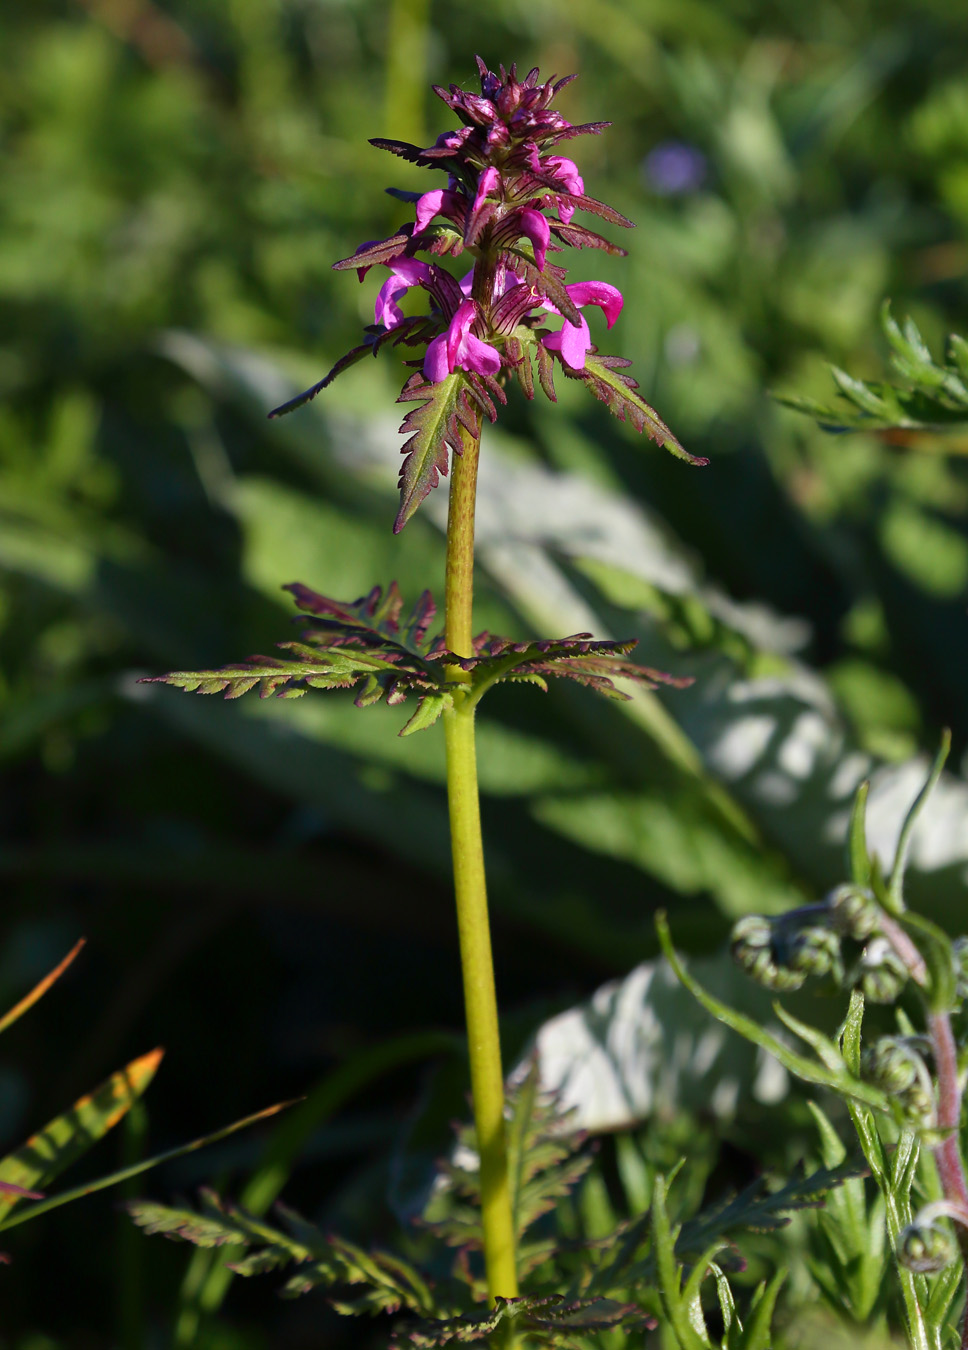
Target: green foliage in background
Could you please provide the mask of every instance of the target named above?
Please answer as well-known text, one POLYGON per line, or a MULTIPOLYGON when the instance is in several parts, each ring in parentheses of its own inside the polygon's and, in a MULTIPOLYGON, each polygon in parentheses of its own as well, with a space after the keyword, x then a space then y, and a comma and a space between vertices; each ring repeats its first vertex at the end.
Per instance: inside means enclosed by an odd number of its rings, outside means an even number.
MULTIPOLYGON (((523 642, 544 631, 638 640, 636 659, 695 683, 612 702, 565 687, 492 693, 478 743, 500 984, 512 1049, 656 951, 652 914, 667 907, 678 947, 706 958, 742 914, 778 914, 838 882, 852 795, 870 777, 869 839, 886 862, 925 770, 911 759, 951 726, 955 755, 912 847, 907 888, 922 911, 953 932, 964 909, 968 789, 957 767, 967 745, 968 441, 956 418, 876 416, 864 399, 926 379, 957 404, 964 373, 948 333, 968 333, 968 13, 952 0, 797 5, 791 0, 530 0, 452 0, 46 0, 0 13, 0 759, 4 767, 0 864, 8 925, 0 988, 9 1003, 82 931, 95 955, 83 989, 99 1016, 65 1028, 41 1007, 0 1064, 0 1148, 157 1039, 181 1068, 164 1105, 151 1093, 152 1152, 317 1082, 320 1114, 275 1155, 279 1188, 297 1166, 312 1220, 379 1243, 413 1213, 462 1103, 459 1058, 433 1037, 384 1055, 391 1035, 461 1024, 457 989, 439 974, 452 934, 440 728, 401 742, 399 709, 350 710, 351 693, 223 704, 136 682, 163 669, 207 670, 285 637, 293 580, 349 603, 394 577, 409 598, 442 573, 443 493, 395 538, 399 354, 360 363, 310 406, 271 424, 264 414, 322 376, 372 317, 373 275, 358 289, 329 265, 408 214, 382 187, 425 188, 421 171, 372 151, 365 138, 390 134, 423 143, 440 129, 427 84, 470 81, 474 56, 581 76, 561 102, 572 121, 611 117, 613 129, 574 150, 600 194, 637 223, 607 275, 627 299, 616 333, 648 400, 707 469, 683 467, 561 380, 556 407, 512 395, 502 430, 486 436, 480 491, 478 626, 523 642), (782 401, 831 407, 830 362, 860 415, 835 437, 782 401), (431 1059, 420 1105, 399 1065, 431 1059), (898 326, 884 334, 878 317, 887 298, 898 326)), ((304 1345, 308 1314, 212 1275, 205 1254, 139 1245, 91 1200, 9 1237, 13 1268, 1 1270, 4 1350, 143 1344, 150 1333, 223 1350, 304 1345), (71 1297, 60 1314, 46 1299, 52 1261, 71 1297)), ((630 1102, 571 1201, 574 1233, 610 1233, 692 1143, 691 1173, 744 1183, 760 1161, 786 1175, 799 1153, 821 1164, 813 1118, 794 1092, 765 1127, 766 1080, 744 1061, 727 1111, 673 1068, 622 1086, 624 1033, 590 1015, 568 1042, 607 1103, 630 1102)), ((840 1334, 809 1276, 810 1237, 798 1218, 786 1232, 787 1305, 814 1308, 784 1344, 840 1334)), ((244 1185, 264 1161, 256 1138, 167 1178, 173 1192, 224 1172, 244 1185)), ((607 995, 638 1029, 665 994, 651 977, 607 995)), ((776 1273, 765 1255, 750 1261, 751 1288, 776 1273)), ((335 1318, 319 1334, 336 1347, 353 1334, 335 1318)), ((143 1148, 129 1131, 118 1167, 143 1148)))

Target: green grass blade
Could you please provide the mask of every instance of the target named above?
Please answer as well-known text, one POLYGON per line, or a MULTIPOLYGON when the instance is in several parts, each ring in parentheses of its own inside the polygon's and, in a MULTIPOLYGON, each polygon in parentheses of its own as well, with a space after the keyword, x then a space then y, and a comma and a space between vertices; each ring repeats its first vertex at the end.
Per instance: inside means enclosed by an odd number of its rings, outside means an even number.
POLYGON ((55 1208, 125 1181, 162 1164, 220 1141, 236 1132, 271 1116, 291 1106, 293 1102, 282 1102, 247 1116, 211 1133, 89 1182, 35 1204, 0 1222, 0 1232, 15 1227, 55 1208))
MULTIPOLYGON (((79 1098, 69 1110, 56 1117, 30 1138, 17 1150, 0 1161, 0 1181, 31 1189, 43 1186, 79 1158, 120 1120, 145 1090, 154 1076, 164 1051, 157 1049, 136 1059, 114 1074, 92 1092, 79 1098)), ((11 1220, 7 1216, 20 1197, 0 1194, 0 1230, 54 1205, 51 1200, 44 1200, 11 1220)))
POLYGON ((84 946, 86 939, 81 938, 57 966, 35 985, 33 989, 0 1019, 0 1035, 4 1032, 31 1008, 48 990, 72 963, 84 946))

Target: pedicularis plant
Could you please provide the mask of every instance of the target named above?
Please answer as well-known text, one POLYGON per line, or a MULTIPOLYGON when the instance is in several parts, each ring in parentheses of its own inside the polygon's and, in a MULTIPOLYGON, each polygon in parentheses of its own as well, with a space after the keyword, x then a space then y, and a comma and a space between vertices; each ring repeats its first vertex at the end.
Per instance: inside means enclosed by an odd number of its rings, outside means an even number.
POLYGON ((624 372, 630 361, 597 353, 582 308, 597 305, 611 328, 623 306, 621 293, 605 282, 566 283, 566 270, 549 259, 568 245, 622 255, 625 251, 572 219, 579 209, 625 227, 633 222, 587 194, 575 163, 556 152, 560 144, 584 134, 600 134, 608 123, 574 126, 549 105, 571 78, 540 84, 537 68, 519 82, 514 66, 495 75, 479 60, 482 93, 434 89, 463 124, 426 148, 380 138, 371 143, 418 165, 447 172, 447 186, 423 193, 394 193, 414 205, 414 220, 386 239, 365 244, 335 268, 356 271, 362 281, 373 266, 388 268, 364 342, 343 357, 323 380, 270 414, 278 417, 308 402, 354 362, 386 345, 423 350, 397 401, 420 405, 406 415, 397 533, 450 469, 443 634, 428 637, 437 610, 427 590, 406 617, 395 583, 348 605, 291 584, 297 607, 311 617, 300 642, 285 643, 289 658, 252 657, 239 666, 162 677, 188 690, 234 698, 258 686, 262 696, 295 697, 308 690, 361 685, 357 706, 416 698, 416 707, 401 735, 427 728, 443 716, 454 875, 470 1054, 472 1096, 481 1163, 481 1203, 488 1294, 510 1298, 518 1293, 504 1120, 504 1091, 487 909, 473 723, 480 697, 499 681, 526 681, 544 688, 549 676, 572 678, 612 697, 627 698, 612 682, 617 677, 645 685, 685 683, 626 660, 635 642, 594 641, 589 633, 522 643, 472 630, 476 482, 483 419, 495 421, 511 375, 531 399, 537 385, 554 402, 554 370, 583 383, 617 415, 692 463, 706 463, 687 454, 624 372), (402 293, 417 286, 429 296, 430 313, 406 318, 397 303, 402 293), (457 258, 467 252, 474 263, 462 278, 416 255, 457 258))
MULTIPOLYGON (((958 1340, 952 1317, 968 1257, 968 1199, 959 1130, 966 1050, 962 1009, 968 993, 968 939, 952 940, 904 905, 904 872, 914 821, 944 759, 910 814, 888 879, 864 843, 865 788, 859 792, 850 837, 851 879, 822 901, 777 918, 747 916, 736 926, 733 953, 748 974, 777 992, 798 989, 811 976, 850 994, 844 1025, 834 1038, 776 1008, 778 1018, 813 1052, 809 1055, 707 993, 680 964, 662 919, 659 938, 675 971, 711 1013, 776 1056, 795 1076, 845 1102, 862 1150, 852 1159, 823 1110, 812 1102, 823 1166, 772 1191, 762 1178, 734 1198, 696 1212, 702 1188, 645 1166, 648 1200, 604 1238, 561 1223, 559 1211, 591 1162, 579 1136, 540 1090, 535 1068, 505 1096, 489 935, 475 757, 474 718, 482 696, 499 681, 577 680, 610 697, 626 698, 613 681, 683 683, 627 661, 632 642, 595 641, 590 634, 521 642, 472 631, 475 479, 483 419, 494 421, 512 375, 526 396, 555 398, 554 376, 580 381, 616 415, 697 465, 639 394, 623 359, 598 353, 581 309, 596 305, 610 328, 623 307, 620 292, 605 282, 570 283, 553 257, 566 246, 623 251, 573 219, 580 210, 625 227, 631 222, 587 194, 576 164, 558 153, 561 143, 608 125, 571 126, 550 104, 568 81, 539 83, 538 71, 492 73, 479 61, 481 93, 435 90, 463 124, 426 149, 386 139, 372 143, 420 166, 445 170, 447 187, 395 195, 413 204, 415 218, 387 239, 364 244, 337 269, 387 269, 365 337, 323 380, 270 415, 296 410, 362 356, 388 345, 417 352, 399 401, 419 405, 406 415, 397 532, 444 475, 450 474, 443 633, 430 637, 436 607, 426 591, 406 615, 395 583, 348 604, 290 584, 307 629, 282 657, 254 657, 236 666, 166 675, 163 681, 194 692, 296 697, 311 689, 358 687, 357 706, 416 699, 402 736, 443 721, 456 898, 466 1004, 474 1125, 441 1170, 422 1223, 439 1244, 423 1269, 410 1254, 363 1250, 280 1207, 278 1224, 263 1217, 279 1185, 257 1187, 244 1207, 207 1194, 199 1211, 139 1202, 130 1208, 142 1227, 206 1247, 226 1247, 227 1267, 242 1276, 291 1265, 286 1295, 323 1287, 346 1313, 404 1312, 396 1334, 421 1347, 484 1340, 591 1347, 660 1323, 684 1350, 767 1350, 784 1268, 739 1298, 729 1277, 744 1266, 734 1246, 743 1233, 777 1231, 793 1211, 829 1202, 817 1221, 811 1274, 820 1299, 857 1325, 877 1325, 896 1309, 915 1350, 945 1350, 958 1340), (862 1047, 864 1001, 896 1005, 896 1026, 862 1047), (429 313, 405 317, 398 298, 415 287, 429 296, 429 313), (474 264, 460 279, 434 260, 466 253, 474 264)), ((201 1290, 204 1307, 217 1308, 229 1277, 224 1269, 201 1290)))

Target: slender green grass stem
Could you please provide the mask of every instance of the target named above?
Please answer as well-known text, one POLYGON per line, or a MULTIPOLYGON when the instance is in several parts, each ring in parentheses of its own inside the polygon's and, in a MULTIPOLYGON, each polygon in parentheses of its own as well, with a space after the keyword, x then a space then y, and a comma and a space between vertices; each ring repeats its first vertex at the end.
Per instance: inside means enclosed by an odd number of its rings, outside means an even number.
MULTIPOLYGON (((489 1299, 517 1297, 518 1290, 504 1115, 504 1088, 487 901, 476 762, 474 706, 459 689, 452 709, 444 715, 448 795, 456 904, 465 1000, 474 1117, 480 1157, 480 1179, 485 1268, 489 1299)), ((453 456, 447 537, 445 638, 448 648, 461 657, 472 654, 474 516, 479 438, 464 433, 464 454, 453 456)), ((448 668, 452 682, 466 685, 469 676, 457 665, 448 668)))

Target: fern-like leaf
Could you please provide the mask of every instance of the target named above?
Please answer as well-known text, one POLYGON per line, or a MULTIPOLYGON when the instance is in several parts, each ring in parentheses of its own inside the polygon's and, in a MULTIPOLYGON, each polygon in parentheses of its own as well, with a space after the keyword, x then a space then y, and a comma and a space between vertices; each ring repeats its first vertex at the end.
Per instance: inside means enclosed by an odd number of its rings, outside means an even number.
POLYGON ((405 457, 399 476, 400 506, 393 530, 399 533, 429 492, 438 485, 441 476, 448 473, 448 450, 463 453, 462 428, 472 435, 478 435, 480 428, 480 412, 467 396, 467 378, 463 372, 455 371, 436 384, 418 373, 409 378, 397 402, 420 401, 420 406, 408 412, 399 430, 409 437, 401 452, 405 457))
POLYGON ((890 314, 889 302, 885 302, 881 315, 882 328, 891 350, 891 365, 902 383, 860 380, 833 366, 830 371, 838 389, 840 404, 830 406, 807 396, 785 395, 775 397, 783 405, 813 417, 826 431, 837 432, 852 430, 940 432, 968 424, 968 343, 956 333, 949 336, 943 361, 935 361, 915 323, 909 318, 900 327, 890 314))
POLYGON ((693 455, 686 450, 650 405, 639 394, 637 381, 622 372, 632 363, 624 358, 600 354, 594 346, 586 355, 584 369, 574 370, 561 361, 561 367, 567 377, 581 380, 598 399, 603 402, 619 420, 626 421, 638 431, 643 432, 678 458, 696 466, 706 466, 708 459, 693 455))
POLYGON ((494 1307, 447 1319, 424 1320, 404 1325, 397 1332, 393 1344, 399 1347, 401 1337, 406 1337, 410 1344, 420 1350, 452 1344, 474 1344, 489 1340, 504 1322, 514 1326, 509 1341, 522 1337, 529 1343, 564 1347, 568 1350, 587 1350, 587 1336, 621 1327, 643 1329, 655 1323, 634 1305, 607 1299, 566 1299, 559 1295, 535 1294, 513 1299, 496 1298, 494 1307))
POLYGON ((357 688, 356 705, 363 708, 383 700, 392 707, 414 694, 418 704, 399 734, 408 735, 431 726, 454 705, 455 689, 449 678, 449 667, 458 666, 472 675, 470 683, 462 686, 462 696, 478 698, 498 681, 530 682, 545 690, 549 676, 565 677, 612 698, 629 698, 613 682, 620 677, 652 689, 661 683, 682 688, 692 681, 627 661, 635 641, 594 640, 587 632, 560 639, 517 642, 483 632, 475 638, 471 657, 450 653, 442 639, 428 637, 437 609, 427 590, 405 616, 402 596, 395 581, 384 591, 378 586, 354 602, 337 601, 296 582, 285 586, 308 619, 300 640, 278 644, 288 657, 256 655, 233 665, 203 670, 173 672, 141 681, 167 684, 191 692, 234 699, 257 689, 261 697, 296 698, 313 689, 357 688))
POLYGON ((386 343, 395 346, 400 344, 411 345, 428 340, 434 336, 439 326, 437 317, 421 315, 402 319, 400 323, 389 329, 377 324, 367 326, 365 330, 366 336, 364 342, 351 350, 339 359, 323 379, 271 411, 268 415, 269 420, 278 418, 296 410, 312 400, 341 374, 369 354, 375 357, 386 343))

